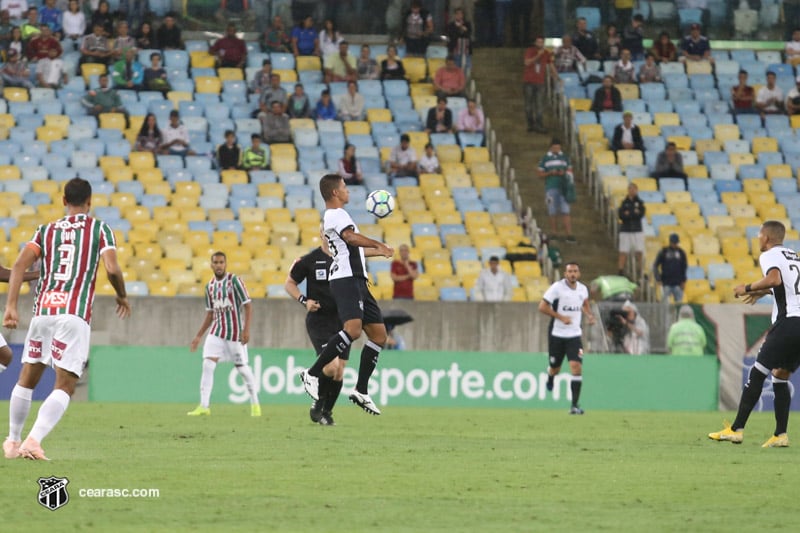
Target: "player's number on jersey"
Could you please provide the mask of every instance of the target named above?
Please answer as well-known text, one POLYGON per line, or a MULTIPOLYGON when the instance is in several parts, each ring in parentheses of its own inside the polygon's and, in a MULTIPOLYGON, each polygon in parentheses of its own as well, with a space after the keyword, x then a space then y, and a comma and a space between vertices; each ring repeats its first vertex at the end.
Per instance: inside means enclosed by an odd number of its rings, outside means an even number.
POLYGON ((790 270, 795 271, 796 275, 794 283, 794 290, 796 295, 800 295, 800 266, 794 264, 790 264, 789 267, 790 270))
POLYGON ((53 273, 53 278, 58 281, 65 281, 70 279, 72 271, 75 254, 75 245, 66 243, 58 246, 57 250, 58 254, 58 265, 57 270, 53 273))

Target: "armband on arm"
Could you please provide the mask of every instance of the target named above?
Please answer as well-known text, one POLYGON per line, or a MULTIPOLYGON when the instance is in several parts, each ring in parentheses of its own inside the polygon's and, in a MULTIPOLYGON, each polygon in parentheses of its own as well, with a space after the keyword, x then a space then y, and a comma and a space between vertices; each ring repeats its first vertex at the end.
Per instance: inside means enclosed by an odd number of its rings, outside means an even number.
POLYGON ((298 302, 304 307, 306 306, 307 298, 307 297, 301 294, 297 299, 298 302))

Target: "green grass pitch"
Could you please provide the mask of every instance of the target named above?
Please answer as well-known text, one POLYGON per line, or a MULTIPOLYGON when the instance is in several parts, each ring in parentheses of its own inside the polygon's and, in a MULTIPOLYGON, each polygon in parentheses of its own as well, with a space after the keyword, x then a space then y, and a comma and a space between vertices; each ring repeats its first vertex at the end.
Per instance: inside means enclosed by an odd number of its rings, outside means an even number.
MULTIPOLYGON (((781 526, 800 518, 795 493, 800 484, 797 448, 761 450, 760 445, 772 432, 772 414, 754 413, 742 445, 710 442, 705 433, 721 428, 721 413, 588 412, 583 416, 570 416, 563 411, 438 409, 386 407, 381 417, 371 417, 343 400, 337 408, 337 427, 321 427, 308 422, 306 407, 263 405, 264 417, 251 419, 248 406, 212 406, 211 418, 185 417, 191 405, 75 403, 43 445, 51 461, 0 460, 1 531, 327 531, 357 532, 666 531, 716 531, 781 526), (38 477, 68 477, 69 503, 52 512, 37 503, 38 477), (137 499, 80 497, 79 490, 97 488, 158 488, 159 498, 137 499)), ((0 402, 0 424, 7 424, 7 402, 0 402)))

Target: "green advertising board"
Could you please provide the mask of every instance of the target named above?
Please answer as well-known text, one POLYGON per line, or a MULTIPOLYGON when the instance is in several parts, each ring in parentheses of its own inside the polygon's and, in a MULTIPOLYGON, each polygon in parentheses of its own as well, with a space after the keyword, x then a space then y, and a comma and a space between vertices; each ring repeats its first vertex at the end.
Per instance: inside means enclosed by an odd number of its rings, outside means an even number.
MULTIPOLYGON (((564 408, 569 406, 569 374, 563 373, 556 377, 554 392, 550 393, 545 388, 547 360, 546 354, 519 353, 384 351, 370 383, 370 393, 379 405, 537 408, 564 408)), ((712 357, 629 356, 592 354, 585 357, 581 405, 593 409, 680 410, 716 410, 718 398, 718 362, 712 357)), ((197 403, 202 356, 183 347, 96 346, 92 348, 89 382, 90 401, 115 402, 166 402, 197 403)), ((312 350, 250 348, 249 355, 262 404, 303 404, 309 401, 296 374, 314 361, 312 350)), ((231 364, 221 363, 216 370, 212 403, 245 403, 248 397, 242 379, 231 364)), ((354 360, 345 372, 344 392, 354 387, 357 377, 358 355, 354 353, 354 360)))

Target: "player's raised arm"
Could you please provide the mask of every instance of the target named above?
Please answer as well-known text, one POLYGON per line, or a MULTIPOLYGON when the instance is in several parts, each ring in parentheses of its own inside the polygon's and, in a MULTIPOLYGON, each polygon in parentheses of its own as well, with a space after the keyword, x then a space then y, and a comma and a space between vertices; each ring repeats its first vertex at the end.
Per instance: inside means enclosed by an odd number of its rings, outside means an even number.
POLYGON ((117 307, 116 312, 119 318, 123 319, 129 316, 131 312, 130 304, 127 299, 125 284, 122 271, 117 260, 116 248, 109 248, 102 253, 102 257, 109 281, 115 291, 117 307))
POLYGON ((385 244, 355 232, 352 228, 347 228, 341 233, 341 237, 348 245, 361 247, 367 249, 373 249, 377 251, 377 254, 391 259, 394 255, 394 250, 385 244))

